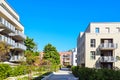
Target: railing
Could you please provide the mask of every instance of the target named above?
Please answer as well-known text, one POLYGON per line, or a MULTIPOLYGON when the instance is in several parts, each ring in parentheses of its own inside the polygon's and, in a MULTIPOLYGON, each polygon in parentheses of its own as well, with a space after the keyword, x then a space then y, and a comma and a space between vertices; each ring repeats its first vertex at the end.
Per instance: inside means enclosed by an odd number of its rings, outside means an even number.
POLYGON ((12 46, 16 45, 15 44, 15 41, 8 37, 1 35, 0 36, 0 41, 4 42, 12 46))
POLYGON ((18 49, 26 50, 26 46, 20 43, 15 43, 15 48, 20 48, 18 49))
POLYGON ((0 17, 0 24, 4 25, 2 27, 6 28, 13 32, 15 32, 15 27, 6 20, 5 19, 0 17))
POLYGON ((17 30, 15 30, 15 35, 19 35, 20 36, 24 39, 26 39, 26 37, 21 31, 17 30))
POLYGON ((9 61, 13 62, 26 61, 26 58, 24 56, 20 56, 16 55, 15 56, 11 56, 10 60, 9 61))
POLYGON ((117 61, 116 57, 110 56, 102 56, 104 57, 100 57, 100 62, 116 62, 117 61))
POLYGON ((99 48, 102 49, 116 49, 117 48, 117 44, 115 43, 104 43, 100 44, 99 48))

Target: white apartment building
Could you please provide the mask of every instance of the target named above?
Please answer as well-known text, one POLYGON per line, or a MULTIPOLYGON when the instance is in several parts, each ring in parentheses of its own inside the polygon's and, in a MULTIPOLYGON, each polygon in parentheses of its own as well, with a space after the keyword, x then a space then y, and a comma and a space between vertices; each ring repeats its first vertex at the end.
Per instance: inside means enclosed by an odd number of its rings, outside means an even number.
POLYGON ((92 68, 112 68, 116 67, 120 68, 120 60, 118 59, 120 56, 120 22, 107 22, 109 23, 103 22, 104 23, 100 22, 102 23, 90 23, 87 28, 85 32, 84 33, 80 33, 77 39, 77 64, 78 66, 82 66, 92 68))
POLYGON ((75 48, 72 50, 71 59, 71 65, 73 66, 77 66, 77 61, 76 63, 77 59, 77 56, 76 58, 77 54, 77 48, 75 48))
POLYGON ((8 61, 13 62, 19 62, 25 60, 24 53, 25 49, 26 51, 26 46, 24 45, 24 41, 26 38, 26 36, 24 34, 24 27, 20 22, 19 16, 11 7, 6 1, 7 0, 0 0, 0 42, 5 42, 6 44, 11 46, 11 49, 9 54, 10 56, 10 60, 8 61))

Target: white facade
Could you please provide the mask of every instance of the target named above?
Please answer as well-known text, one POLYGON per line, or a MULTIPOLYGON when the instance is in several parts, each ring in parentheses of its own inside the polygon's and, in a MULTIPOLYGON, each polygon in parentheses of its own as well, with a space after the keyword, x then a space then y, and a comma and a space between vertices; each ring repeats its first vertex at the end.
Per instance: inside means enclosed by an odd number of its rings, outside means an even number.
POLYGON ((120 23, 118 22, 114 23, 116 22, 110 22, 108 23, 90 23, 88 27, 85 32, 81 35, 78 36, 77 43, 77 65, 82 66, 93 68, 93 67, 96 68, 112 68, 116 67, 120 68, 120 61, 116 58, 120 57, 120 45, 119 47, 120 43, 120 23))
POLYGON ((76 63, 77 59, 77 56, 76 58, 77 54, 77 48, 75 48, 72 50, 71 61, 72 66, 77 66, 77 61, 76 63))
POLYGON ((24 28, 22 24, 20 22, 19 16, 8 4, 5 0, 0 0, 0 40, 1 42, 5 42, 7 45, 11 46, 10 55, 9 53, 10 57, 10 60, 8 61, 13 62, 17 62, 25 60, 24 53, 25 49, 26 51, 26 46, 24 45, 24 41, 26 38, 26 36, 24 34, 24 28))

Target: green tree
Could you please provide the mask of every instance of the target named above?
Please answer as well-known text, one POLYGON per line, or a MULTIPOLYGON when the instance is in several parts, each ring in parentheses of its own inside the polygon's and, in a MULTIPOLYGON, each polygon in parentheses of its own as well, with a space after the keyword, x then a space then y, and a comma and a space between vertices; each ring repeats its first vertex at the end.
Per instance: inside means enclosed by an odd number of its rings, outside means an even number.
POLYGON ((27 37, 25 41, 25 45, 27 48, 27 50, 31 51, 35 51, 37 48, 37 46, 35 42, 34 43, 34 39, 27 37))
POLYGON ((8 58, 8 54, 10 51, 10 46, 8 45, 4 42, 0 42, 0 61, 3 61, 7 59, 8 58))
POLYGON ((35 52, 27 50, 25 51, 26 63, 30 65, 31 65, 35 64, 33 63, 37 61, 35 60, 39 57, 39 53, 37 52, 35 52))
POLYGON ((60 64, 60 56, 55 47, 50 44, 47 44, 44 48, 43 52, 45 53, 43 58, 48 60, 52 62, 54 64, 60 64))

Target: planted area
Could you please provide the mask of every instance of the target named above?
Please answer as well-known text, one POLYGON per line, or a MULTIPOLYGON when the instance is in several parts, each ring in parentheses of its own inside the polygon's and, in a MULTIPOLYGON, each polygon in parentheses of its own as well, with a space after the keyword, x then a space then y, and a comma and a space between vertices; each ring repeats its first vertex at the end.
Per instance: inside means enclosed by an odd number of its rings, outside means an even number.
POLYGON ((8 77, 18 76, 19 75, 23 75, 28 73, 28 68, 27 67, 22 65, 14 67, 11 67, 7 64, 0 64, 0 80, 2 80, 8 77))
POLYGON ((120 70, 104 69, 100 69, 90 68, 82 68, 77 66, 73 66, 72 68, 72 72, 74 75, 74 76, 79 78, 79 80, 120 80, 120 70))

